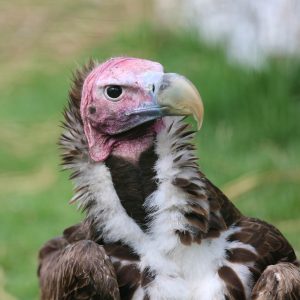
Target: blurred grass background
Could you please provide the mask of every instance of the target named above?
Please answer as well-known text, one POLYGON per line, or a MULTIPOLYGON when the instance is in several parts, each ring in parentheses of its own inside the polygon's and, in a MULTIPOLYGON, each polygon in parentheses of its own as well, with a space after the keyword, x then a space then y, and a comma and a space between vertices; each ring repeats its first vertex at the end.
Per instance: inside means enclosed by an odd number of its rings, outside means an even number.
POLYGON ((65 104, 72 71, 91 57, 103 60, 116 55, 136 56, 156 60, 162 63, 167 71, 181 73, 191 79, 200 90, 205 106, 205 118, 203 127, 197 136, 200 164, 205 174, 228 194, 243 213, 261 218, 274 224, 283 232, 296 249, 300 251, 300 128, 299 124, 300 108, 300 61, 288 59, 272 59, 264 70, 248 70, 233 64, 228 64, 222 49, 206 46, 191 32, 172 32, 161 29, 152 15, 150 2, 134 0, 125 3, 120 1, 55 1, 42 4, 35 0, 16 1, 1 3, 0 17, 2 42, 0 46, 0 91, 1 95, 0 124, 0 274, 0 299, 38 299, 38 286, 36 274, 38 250, 46 240, 61 233, 64 228, 83 219, 74 207, 67 204, 72 194, 72 187, 65 173, 60 172, 59 161, 59 152, 56 144, 61 130, 58 124, 62 118, 61 113, 65 104))

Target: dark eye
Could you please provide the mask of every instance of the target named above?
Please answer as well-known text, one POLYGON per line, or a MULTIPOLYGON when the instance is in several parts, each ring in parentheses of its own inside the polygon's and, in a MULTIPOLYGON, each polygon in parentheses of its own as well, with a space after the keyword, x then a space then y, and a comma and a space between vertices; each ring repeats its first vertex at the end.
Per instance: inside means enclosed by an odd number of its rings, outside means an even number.
POLYGON ((105 89, 105 93, 108 98, 115 101, 116 100, 120 97, 123 91, 121 86, 115 85, 110 85, 112 86, 107 86, 105 89))

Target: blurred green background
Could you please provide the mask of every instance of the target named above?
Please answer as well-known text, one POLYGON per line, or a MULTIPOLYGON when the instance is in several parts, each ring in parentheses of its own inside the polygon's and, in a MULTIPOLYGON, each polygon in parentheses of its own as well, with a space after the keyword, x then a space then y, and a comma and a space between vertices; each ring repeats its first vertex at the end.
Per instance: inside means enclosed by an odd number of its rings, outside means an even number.
POLYGON ((298 251, 300 250, 300 78, 300 61, 295 59, 272 59, 263 70, 250 70, 227 62, 223 49, 204 45, 193 32, 186 32, 163 30, 154 17, 151 2, 134 0, 125 3, 121 1, 56 1, 40 3, 34 0, 21 1, 1 2, 0 7, 1 40, 0 49, 0 91, 1 95, 0 124, 0 277, 0 299, 38 299, 38 284, 36 274, 38 250, 45 241, 61 233, 64 228, 81 220, 83 216, 76 211, 76 207, 67 204, 72 195, 72 187, 67 174, 60 171, 57 142, 61 129, 59 125, 66 100, 72 71, 91 57, 103 60, 116 55, 138 56, 161 62, 168 71, 181 73, 191 79, 200 90, 205 106, 205 120, 197 139, 201 167, 205 174, 231 198, 244 214, 261 218, 274 224, 282 231, 298 251))

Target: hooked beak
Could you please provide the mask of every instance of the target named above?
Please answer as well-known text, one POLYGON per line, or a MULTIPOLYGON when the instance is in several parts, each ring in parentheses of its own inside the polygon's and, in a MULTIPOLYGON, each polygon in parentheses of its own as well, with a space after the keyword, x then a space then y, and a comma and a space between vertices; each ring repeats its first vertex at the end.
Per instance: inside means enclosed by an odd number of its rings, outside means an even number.
POLYGON ((197 123, 198 130, 201 128, 204 110, 201 97, 198 91, 191 81, 180 75, 173 73, 164 73, 161 77, 157 86, 157 90, 153 96, 153 104, 138 108, 130 112, 130 115, 135 114, 153 119, 165 116, 183 116, 192 115, 197 123))
POLYGON ((201 128, 203 117, 204 110, 202 100, 200 95, 198 91, 191 81, 180 75, 173 73, 167 73, 163 75, 163 79, 157 94, 157 103, 161 108, 163 115, 176 115, 181 116, 192 115, 197 122, 198 131, 201 128))

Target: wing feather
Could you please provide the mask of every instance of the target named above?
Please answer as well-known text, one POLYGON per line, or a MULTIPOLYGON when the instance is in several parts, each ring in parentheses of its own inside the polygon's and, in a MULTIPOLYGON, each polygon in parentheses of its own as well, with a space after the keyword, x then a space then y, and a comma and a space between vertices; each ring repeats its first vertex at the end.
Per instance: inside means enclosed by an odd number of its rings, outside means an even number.
MULTIPOLYGON (((103 247, 90 240, 79 240, 69 244, 66 238, 62 237, 49 240, 41 250, 39 257, 40 262, 38 272, 41 290, 41 299, 48 300, 95 299, 111 300, 120 299, 118 284, 114 268, 103 247)), ((77 231, 73 230, 71 235, 77 231)), ((67 236, 70 238, 70 231, 67 236)), ((74 228, 78 230, 75 225, 74 228)))
POLYGON ((252 294, 252 300, 285 300, 287 299, 292 300, 296 300, 300 299, 300 270, 298 266, 294 264, 290 263, 280 263, 268 266, 262 274, 254 287, 252 294))

